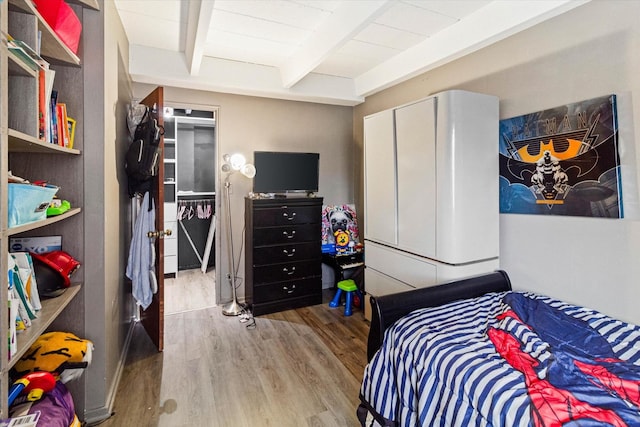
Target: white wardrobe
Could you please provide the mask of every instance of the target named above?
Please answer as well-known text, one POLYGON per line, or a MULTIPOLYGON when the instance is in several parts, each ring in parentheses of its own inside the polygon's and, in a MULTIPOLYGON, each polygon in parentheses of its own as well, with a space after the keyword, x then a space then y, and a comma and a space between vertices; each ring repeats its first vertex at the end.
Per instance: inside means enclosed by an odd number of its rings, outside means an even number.
POLYGON ((365 202, 364 231, 366 255, 365 285, 367 293, 376 296, 434 285, 459 278, 496 270, 499 265, 499 229, 498 98, 491 96, 452 89, 418 101, 364 117, 365 202))

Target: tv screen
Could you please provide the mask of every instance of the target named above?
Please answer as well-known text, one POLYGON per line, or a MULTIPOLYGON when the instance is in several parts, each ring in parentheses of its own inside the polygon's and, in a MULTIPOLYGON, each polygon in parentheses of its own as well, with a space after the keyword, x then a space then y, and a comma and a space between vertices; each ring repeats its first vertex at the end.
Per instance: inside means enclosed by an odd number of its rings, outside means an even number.
POLYGON ((319 153, 277 152, 255 151, 254 156, 254 164, 257 171, 253 181, 253 192, 258 193, 314 192, 319 190, 319 153))

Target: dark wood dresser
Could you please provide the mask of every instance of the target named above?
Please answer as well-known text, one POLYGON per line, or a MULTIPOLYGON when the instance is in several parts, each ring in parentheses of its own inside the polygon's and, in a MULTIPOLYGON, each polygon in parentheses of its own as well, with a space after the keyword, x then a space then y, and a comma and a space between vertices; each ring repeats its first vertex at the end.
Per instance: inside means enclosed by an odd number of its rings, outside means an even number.
POLYGON ((245 242, 245 300, 251 306, 254 316, 322 303, 322 290, 321 215, 323 198, 292 198, 254 199, 246 197, 245 202, 245 221, 246 225, 245 242))

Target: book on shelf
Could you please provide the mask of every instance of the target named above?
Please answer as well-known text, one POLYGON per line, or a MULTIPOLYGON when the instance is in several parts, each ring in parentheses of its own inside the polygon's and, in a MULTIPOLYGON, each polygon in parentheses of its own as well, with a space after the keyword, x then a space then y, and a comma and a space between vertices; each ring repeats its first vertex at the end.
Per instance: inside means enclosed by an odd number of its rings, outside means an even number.
POLYGON ((50 115, 49 125, 51 137, 48 142, 55 144, 58 144, 58 135, 57 112, 57 101, 58 93, 56 90, 52 90, 50 103, 49 107, 50 115))
POLYGON ((67 120, 68 122, 67 112, 65 103, 58 103, 57 106, 57 122, 58 120, 59 145, 69 148, 70 141, 69 130, 67 120))
POLYGON ((68 148, 72 149, 74 146, 74 142, 76 123, 75 119, 68 117, 67 117, 67 121, 69 134, 69 146, 68 148))
POLYGON ((42 309, 42 307, 39 295, 37 281, 33 261, 30 252, 11 252, 12 255, 19 269, 21 280, 28 296, 29 301, 35 310, 38 311, 42 309))
POLYGON ((12 292, 9 290, 8 299, 9 324, 8 339, 9 351, 8 355, 10 360, 17 352, 17 328, 16 321, 18 317, 18 307, 19 301, 13 298, 12 292))
POLYGON ((52 141, 52 137, 50 125, 51 119, 51 110, 49 107, 52 101, 53 84, 55 76, 55 71, 51 69, 47 69, 45 72, 45 89, 44 96, 45 104, 44 102, 45 120, 45 141, 51 143, 52 141))
POLYGON ((46 97, 45 90, 46 86, 45 81, 45 72, 42 68, 38 73, 38 109, 39 131, 39 139, 45 140, 46 136, 46 97))
MULTIPOLYGON (((19 300, 19 313, 26 326, 30 326, 30 321, 38 318, 36 310, 31 302, 30 297, 23 281, 19 266, 14 257, 10 252, 8 255, 8 269, 13 291, 13 296, 19 300)), ((37 286, 35 291, 37 292, 37 286)))
POLYGON ((8 50, 12 53, 26 65, 36 71, 43 68, 49 68, 49 63, 45 60, 33 49, 25 42, 14 38, 8 34, 3 32, 3 34, 7 40, 7 44, 8 50))

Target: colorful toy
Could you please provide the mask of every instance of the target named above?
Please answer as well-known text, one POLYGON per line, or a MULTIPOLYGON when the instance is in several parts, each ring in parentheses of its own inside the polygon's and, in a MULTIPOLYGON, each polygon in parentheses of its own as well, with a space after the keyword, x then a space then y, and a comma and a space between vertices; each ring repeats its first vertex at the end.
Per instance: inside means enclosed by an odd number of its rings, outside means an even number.
POLYGON ((79 338, 73 334, 66 332, 49 332, 40 336, 14 366, 15 376, 22 376, 35 371, 44 371, 60 375, 57 379, 65 383, 80 376, 91 361, 93 346, 91 341, 79 338))
POLYGON ((11 405, 20 394, 27 394, 27 401, 35 401, 40 399, 44 393, 53 390, 56 384, 56 380, 52 373, 41 371, 37 371, 25 375, 19 379, 15 381, 9 391, 8 398, 8 404, 11 405))
POLYGON ((350 240, 349 233, 340 229, 334 233, 335 238, 335 242, 336 252, 341 253, 346 252, 349 248, 349 244, 350 240))
POLYGON ((335 308, 339 306, 342 293, 344 292, 346 295, 346 300, 344 314, 346 316, 352 316, 352 307, 354 304, 354 299, 357 299, 359 305, 363 299, 363 295, 357 286, 354 280, 350 279, 340 281, 337 285, 338 289, 334 297, 330 303, 329 302, 329 307, 335 308))

